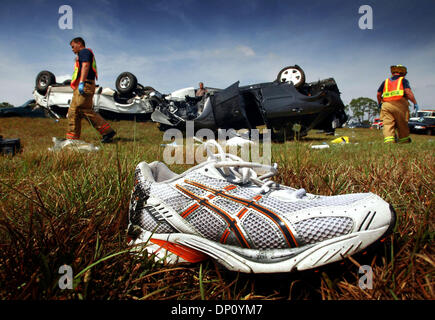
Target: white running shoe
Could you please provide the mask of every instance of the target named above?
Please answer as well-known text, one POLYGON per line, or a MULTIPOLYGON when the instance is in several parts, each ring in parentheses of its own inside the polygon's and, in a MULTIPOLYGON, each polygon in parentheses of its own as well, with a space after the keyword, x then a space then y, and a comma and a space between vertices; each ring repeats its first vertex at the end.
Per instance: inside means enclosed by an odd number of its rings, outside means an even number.
POLYGON ((349 255, 357 253, 392 232, 396 219, 393 207, 372 192, 333 196, 321 196, 309 194, 303 189, 298 190, 275 183, 268 179, 276 174, 276 167, 247 162, 233 155, 224 153, 216 143, 220 152, 209 156, 208 160, 180 174, 173 173, 163 162, 139 163, 135 173, 135 183, 130 204, 128 233, 130 244, 138 252, 145 248, 148 254, 169 264, 198 262, 211 257, 230 270, 248 273, 273 273, 314 268, 340 260, 349 255))

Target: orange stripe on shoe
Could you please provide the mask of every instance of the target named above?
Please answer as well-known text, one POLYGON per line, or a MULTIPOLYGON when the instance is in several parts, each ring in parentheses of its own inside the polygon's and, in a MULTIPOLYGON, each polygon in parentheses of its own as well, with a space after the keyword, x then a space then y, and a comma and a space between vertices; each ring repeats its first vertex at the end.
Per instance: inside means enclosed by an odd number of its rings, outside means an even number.
POLYGON ((250 246, 239 227, 237 224, 237 221, 233 218, 232 218, 230 214, 215 206, 207 202, 206 206, 210 209, 217 213, 227 221, 230 227, 234 232, 237 238, 237 239, 242 246, 246 248, 250 248, 250 246))
POLYGON ((238 203, 242 204, 259 212, 271 219, 278 227, 281 231, 284 236, 289 247, 298 247, 298 244, 293 234, 290 229, 287 225, 279 216, 279 215, 268 209, 262 206, 254 201, 241 198, 228 194, 223 191, 208 187, 197 182, 191 181, 186 179, 184 182, 207 191, 212 192, 216 195, 220 196, 238 203))
POLYGON ((227 240, 229 235, 230 235, 230 231, 229 230, 224 239, 224 242, 222 243, 226 243, 227 240))
POLYGON ((150 241, 151 242, 158 245, 174 254, 187 261, 193 263, 199 262, 207 259, 208 257, 207 255, 201 252, 180 244, 173 243, 163 240, 151 238, 150 241))
POLYGON ((184 218, 185 218, 193 212, 198 208, 199 208, 199 204, 195 203, 184 211, 182 212, 181 217, 184 218))
POLYGON ((197 201, 199 205, 203 205, 207 208, 213 211, 219 215, 225 220, 236 236, 236 237, 239 242, 243 247, 250 248, 250 246, 237 224, 237 222, 230 214, 208 202, 208 198, 202 198, 186 189, 177 184, 175 187, 184 193, 191 198, 197 201))
POLYGON ((223 234, 220 240, 220 242, 224 244, 226 241, 230 233, 229 229, 226 229, 223 234))
POLYGON ((248 210, 249 209, 244 208, 242 209, 241 209, 239 213, 238 212, 237 216, 240 220, 243 216, 248 210))

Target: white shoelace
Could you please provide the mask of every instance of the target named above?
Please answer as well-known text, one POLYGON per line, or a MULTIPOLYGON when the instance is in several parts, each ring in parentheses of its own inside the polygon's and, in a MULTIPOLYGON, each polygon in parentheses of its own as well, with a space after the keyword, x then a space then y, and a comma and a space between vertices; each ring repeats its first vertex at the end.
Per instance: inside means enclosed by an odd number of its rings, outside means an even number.
MULTIPOLYGON (((273 189, 279 189, 279 184, 269 179, 277 174, 277 163, 275 163, 271 166, 253 162, 247 162, 239 157, 229 153, 225 153, 221 145, 213 139, 204 142, 195 137, 196 140, 204 144, 207 152, 208 158, 207 162, 214 162, 214 168, 221 168, 225 175, 229 176, 232 174, 235 178, 232 182, 239 184, 246 184, 250 182, 260 187, 260 193, 266 193, 273 189), (265 173, 259 176, 255 170, 265 173), (214 146, 219 150, 216 154, 214 151, 214 146)), ((300 189, 292 192, 293 197, 300 198, 306 195, 305 189, 300 189)))

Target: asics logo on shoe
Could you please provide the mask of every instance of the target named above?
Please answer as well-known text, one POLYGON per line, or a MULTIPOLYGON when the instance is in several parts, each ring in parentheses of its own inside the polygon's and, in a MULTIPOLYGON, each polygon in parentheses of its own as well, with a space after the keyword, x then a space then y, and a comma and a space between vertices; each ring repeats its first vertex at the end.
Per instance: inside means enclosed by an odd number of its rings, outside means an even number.
MULTIPOLYGON (((193 181, 184 180, 185 183, 210 192, 212 196, 218 196, 241 204, 245 206, 236 216, 239 218, 251 208, 269 218, 280 230, 284 236, 289 247, 297 247, 298 244, 293 234, 287 224, 274 212, 260 205, 255 201, 261 200, 261 196, 254 197, 254 200, 249 200, 234 196, 227 193, 225 193, 238 187, 231 185, 226 187, 222 190, 218 190, 193 181)), ((241 245, 245 247, 249 248, 249 245, 239 229, 236 221, 231 215, 220 209, 210 204, 206 198, 201 198, 179 185, 175 185, 178 189, 191 198, 198 201, 199 206, 204 205, 217 213, 226 220, 229 225, 231 230, 235 233, 241 245)))
POLYGON ((184 188, 179 185, 176 185, 176 188, 184 193, 191 198, 197 201, 199 205, 198 207, 202 205, 215 212, 225 220, 229 227, 234 233, 241 246, 246 248, 250 248, 250 246, 239 227, 237 221, 229 214, 209 202, 207 198, 202 198, 196 195, 184 188))

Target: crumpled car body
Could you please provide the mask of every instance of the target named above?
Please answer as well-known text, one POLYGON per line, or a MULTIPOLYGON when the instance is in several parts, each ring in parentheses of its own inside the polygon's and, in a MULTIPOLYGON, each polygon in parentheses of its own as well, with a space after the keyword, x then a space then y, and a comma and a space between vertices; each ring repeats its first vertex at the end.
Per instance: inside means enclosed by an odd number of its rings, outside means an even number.
POLYGON ((277 135, 282 134, 288 138, 293 137, 295 130, 295 124, 299 125, 296 130, 300 136, 306 135, 308 131, 314 128, 330 132, 344 124, 347 120, 347 116, 344 111, 344 105, 340 97, 340 93, 334 79, 330 78, 313 83, 308 83, 296 88, 292 83, 284 82, 274 82, 254 84, 240 87, 237 81, 224 90, 216 91, 201 98, 187 98, 183 101, 166 101, 162 99, 151 116, 152 121, 162 123, 161 128, 175 127, 184 128, 186 121, 193 121, 195 129, 206 128, 214 130, 219 128, 228 129, 254 129, 260 126, 265 126, 277 135))

